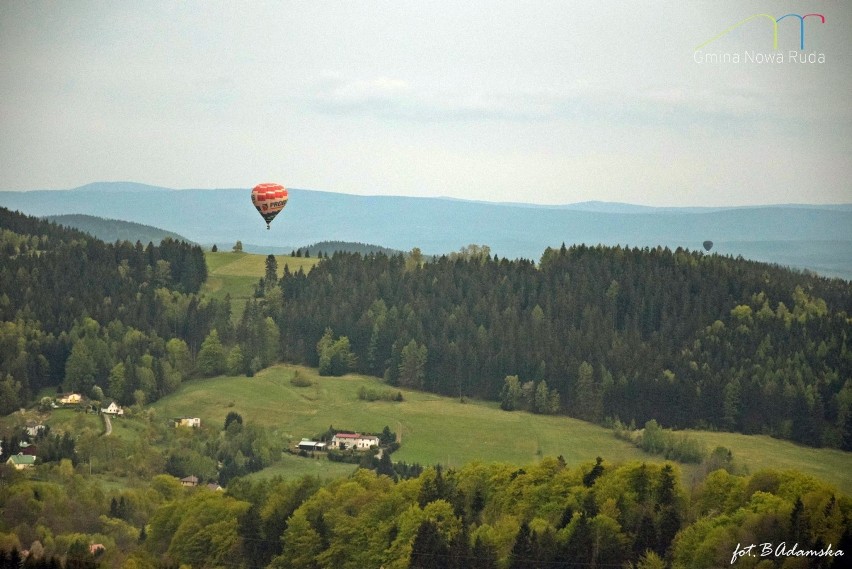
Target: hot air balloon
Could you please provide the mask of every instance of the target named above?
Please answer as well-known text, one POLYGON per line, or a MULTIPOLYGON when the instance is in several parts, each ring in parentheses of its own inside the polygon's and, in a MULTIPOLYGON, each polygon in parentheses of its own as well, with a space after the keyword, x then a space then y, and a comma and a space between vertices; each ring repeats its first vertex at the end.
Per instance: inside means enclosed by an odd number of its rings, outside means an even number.
POLYGON ((262 183, 254 187, 251 194, 252 203, 266 222, 268 230, 270 228, 270 224, 277 214, 281 212, 287 204, 288 198, 288 192, 282 185, 275 183, 262 183))
POLYGON ((703 246, 705 250, 709 252, 712 248, 713 246, 713 242, 709 240, 707 240, 703 242, 703 246))

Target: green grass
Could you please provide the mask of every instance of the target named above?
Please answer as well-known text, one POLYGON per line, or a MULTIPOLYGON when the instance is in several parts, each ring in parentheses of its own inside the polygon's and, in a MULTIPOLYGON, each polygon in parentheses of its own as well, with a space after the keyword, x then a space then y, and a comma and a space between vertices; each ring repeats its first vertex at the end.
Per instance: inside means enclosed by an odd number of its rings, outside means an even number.
POLYGON ((102 418, 97 413, 87 413, 71 408, 60 408, 52 411, 47 419, 44 423, 50 426, 52 432, 56 433, 61 432, 77 433, 86 428, 90 429, 96 432, 103 432, 105 428, 102 418))
POLYGON ((307 458, 288 454, 284 454, 280 462, 258 472, 250 474, 246 477, 253 480, 266 479, 278 476, 285 478, 299 478, 305 476, 316 476, 322 479, 329 479, 349 476, 357 469, 356 465, 332 462, 320 454, 318 458, 307 458))
MULTIPOLYGON (((202 288, 202 293, 217 299, 223 299, 226 294, 230 294, 232 301, 232 315, 235 322, 239 320, 243 312, 246 301, 253 296, 255 287, 260 279, 265 273, 266 255, 230 252, 206 252, 205 257, 208 269, 208 278, 202 288)), ((280 278, 286 264, 291 272, 296 272, 301 268, 306 273, 318 263, 320 259, 277 255, 278 274, 280 278)))
MULTIPOLYGON (((221 377, 187 382, 178 391, 152 405, 161 416, 199 415, 205 423, 223 424, 228 411, 237 411, 244 419, 272 428, 289 441, 312 436, 330 427, 377 433, 386 425, 402 434, 402 447, 393 455, 396 461, 459 466, 469 461, 506 462, 520 465, 536 461, 542 456, 563 456, 569 465, 593 461, 598 455, 611 462, 638 460, 653 462, 662 461, 661 457, 647 455, 629 443, 616 439, 609 429, 567 417, 501 411, 496 403, 476 401, 462 403, 455 399, 403 389, 404 402, 366 401, 358 399, 357 393, 360 386, 382 386, 378 379, 351 374, 342 378, 319 377, 314 369, 280 364, 263 371, 254 377, 221 377), (315 382, 309 387, 295 387, 289 382, 296 370, 315 382)), ((847 475, 852 467, 852 454, 828 449, 812 449, 765 437, 709 432, 690 432, 711 449, 721 445, 731 449, 737 462, 752 472, 764 468, 792 468, 815 476, 835 485, 843 492, 852 495, 852 479, 847 475)), ((696 467, 683 467, 684 481, 688 485, 696 471, 696 467)), ((276 468, 284 472, 293 466, 284 463, 276 468)))
POLYGON ((834 484, 846 494, 852 495, 852 453, 834 449, 823 449, 801 446, 789 441, 776 439, 763 435, 748 435, 724 432, 686 431, 689 435, 704 443, 710 451, 717 446, 724 446, 733 452, 735 461, 746 465, 750 472, 765 468, 798 470, 834 484))

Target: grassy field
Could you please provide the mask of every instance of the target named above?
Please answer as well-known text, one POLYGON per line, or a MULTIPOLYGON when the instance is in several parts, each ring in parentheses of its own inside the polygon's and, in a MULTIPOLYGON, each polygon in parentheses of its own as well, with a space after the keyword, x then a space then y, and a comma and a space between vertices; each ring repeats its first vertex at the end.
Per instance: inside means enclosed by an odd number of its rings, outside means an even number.
POLYGON ((270 467, 248 475, 247 478, 253 480, 270 478, 278 476, 285 478, 299 478, 303 476, 316 476, 322 479, 327 479, 350 476, 356 469, 356 465, 328 461, 323 455, 316 458, 305 458, 288 454, 283 454, 281 461, 270 467))
MULTIPOLYGON (((393 460, 455 466, 471 461, 507 462, 521 465, 535 461, 542 456, 563 456, 569 465, 592 462, 598 455, 613 463, 634 460, 661 461, 661 457, 649 456, 627 442, 616 439, 608 429, 570 418, 501 411, 496 403, 458 400, 415 391, 403 390, 404 402, 369 402, 358 399, 357 392, 360 386, 382 386, 378 379, 356 375, 339 378, 319 377, 314 370, 298 366, 280 365, 263 371, 253 378, 223 377, 187 382, 177 392, 152 405, 161 416, 194 415, 209 424, 222 424, 228 411, 237 411, 247 420, 267 426, 291 442, 325 431, 329 426, 365 432, 380 432, 385 425, 402 434, 402 445, 393 460), (315 382, 309 387, 295 387, 289 382, 296 371, 315 382)), ((852 454, 826 449, 805 448, 771 438, 727 433, 692 432, 711 449, 719 445, 732 449, 736 462, 753 472, 763 468, 794 468, 813 475, 833 484, 847 494, 852 494, 852 479, 847 475, 852 467, 852 454)), ((321 461, 316 469, 310 460, 301 459, 301 463, 286 462, 276 467, 276 474, 285 474, 293 468, 323 471, 341 466, 321 461)), ((689 484, 695 473, 695 467, 683 467, 684 482, 689 484)), ((272 475, 265 470, 258 475, 272 475)))
MULTIPOLYGON (((202 289, 202 293, 215 298, 224 298, 226 294, 231 294, 233 317, 237 322, 242 314, 246 301, 253 296, 255 287, 265 272, 266 255, 230 252, 206 252, 205 257, 208 269, 208 278, 202 289)), ((282 255, 276 255, 279 278, 286 264, 291 272, 297 272, 300 268, 307 272, 320 261, 315 258, 294 257, 282 255)))

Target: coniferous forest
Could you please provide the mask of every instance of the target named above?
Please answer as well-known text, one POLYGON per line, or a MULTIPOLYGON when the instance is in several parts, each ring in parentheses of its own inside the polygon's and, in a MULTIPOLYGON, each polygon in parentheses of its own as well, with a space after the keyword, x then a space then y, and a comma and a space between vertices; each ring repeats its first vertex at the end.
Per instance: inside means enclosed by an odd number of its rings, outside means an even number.
POLYGON ((0 413, 5 414, 28 404, 40 388, 56 386, 66 391, 79 391, 88 397, 96 385, 120 403, 132 403, 138 399, 149 402, 175 389, 192 372, 191 357, 217 323, 223 331, 229 328, 230 311, 229 304, 199 297, 198 290, 208 275, 202 248, 166 238, 159 245, 123 242, 104 243, 87 234, 0 208, 0 397, 0 413))

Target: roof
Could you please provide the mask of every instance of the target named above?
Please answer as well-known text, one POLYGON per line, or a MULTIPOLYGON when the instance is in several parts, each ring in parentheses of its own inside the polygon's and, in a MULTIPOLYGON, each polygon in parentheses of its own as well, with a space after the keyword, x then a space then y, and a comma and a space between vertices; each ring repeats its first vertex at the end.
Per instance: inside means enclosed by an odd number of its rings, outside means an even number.
POLYGON ((335 435, 335 436, 339 438, 377 438, 377 437, 370 435, 363 435, 355 433, 339 433, 335 435))
POLYGON ((31 455, 17 454, 10 457, 7 462, 9 462, 15 465, 34 465, 36 457, 31 455))
POLYGON ((192 475, 181 479, 181 483, 182 482, 198 483, 198 478, 192 475))

